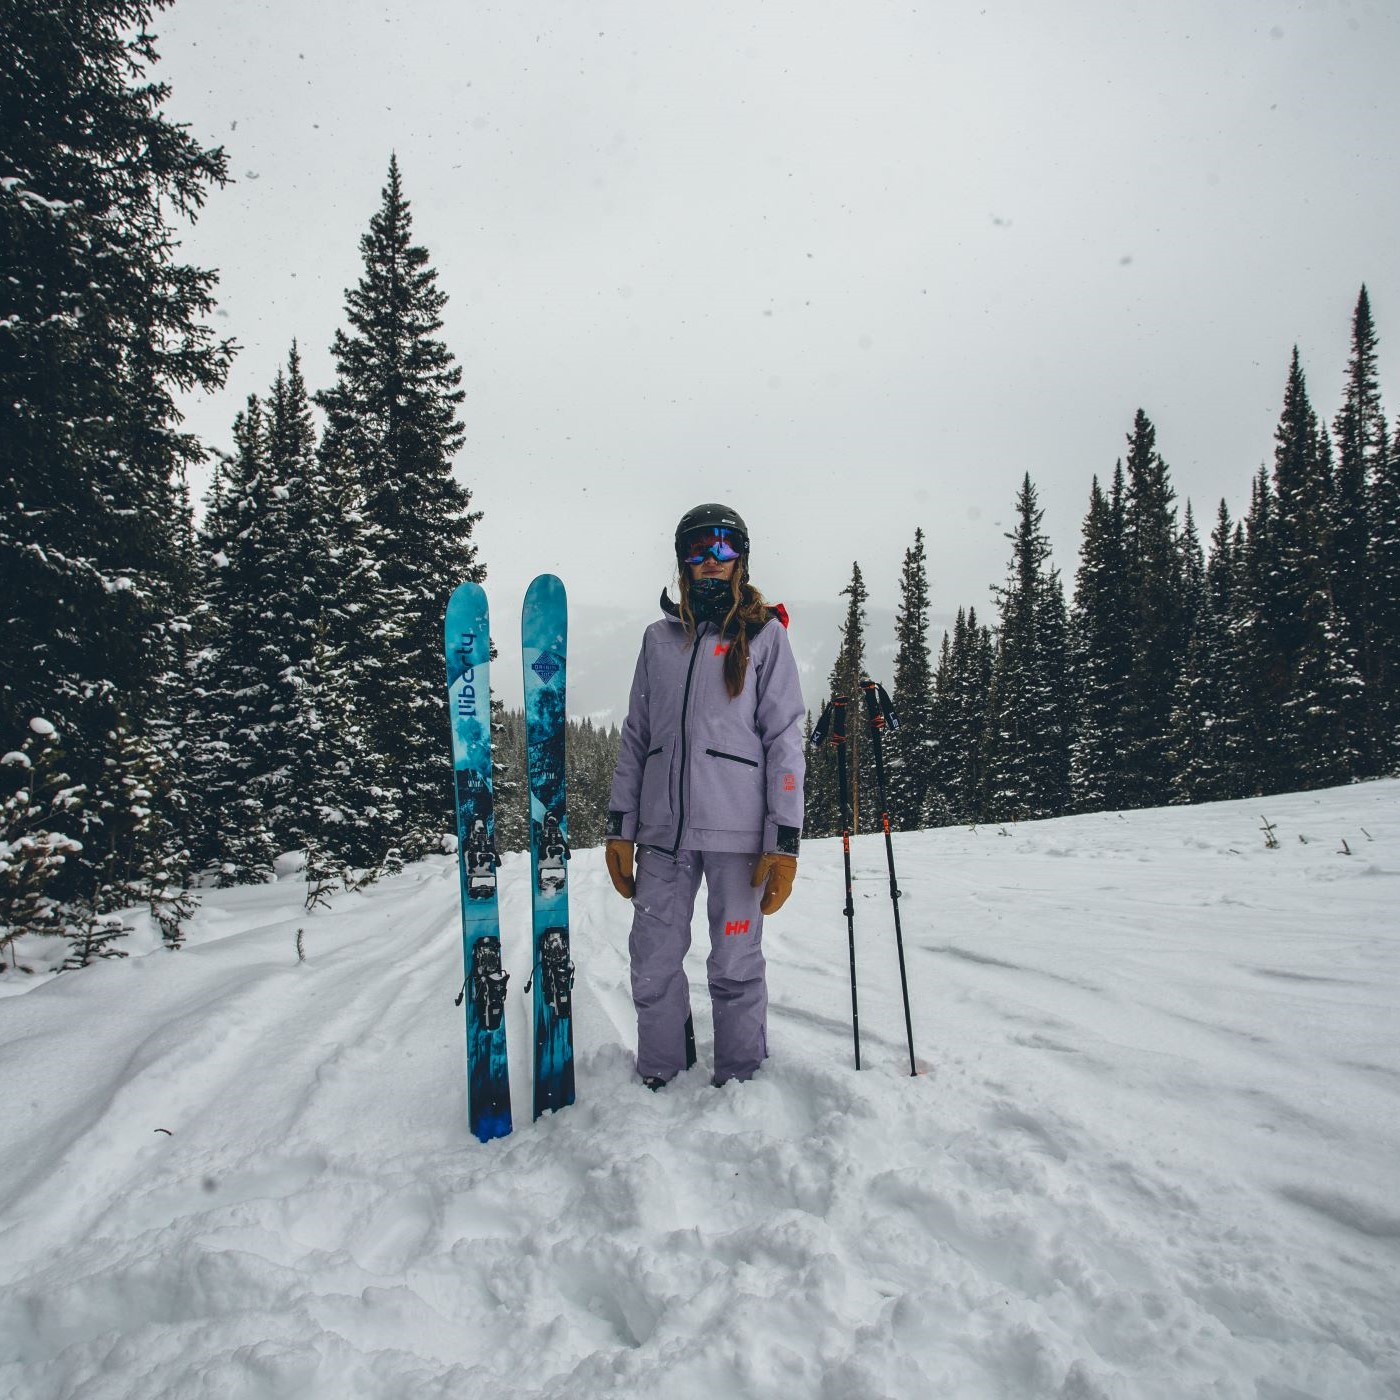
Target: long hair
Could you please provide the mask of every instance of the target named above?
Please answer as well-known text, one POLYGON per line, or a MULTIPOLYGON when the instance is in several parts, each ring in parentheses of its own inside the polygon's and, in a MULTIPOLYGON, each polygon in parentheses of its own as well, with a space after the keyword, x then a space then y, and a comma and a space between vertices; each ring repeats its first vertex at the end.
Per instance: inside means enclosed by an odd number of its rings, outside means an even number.
MULTIPOLYGON (((721 640, 728 638, 729 644, 725 654, 724 671, 726 688, 730 697, 735 698, 743 692, 749 661, 749 639, 748 624, 761 624, 766 620, 768 605, 762 594, 746 580, 744 570, 737 566, 730 579, 731 606, 720 626, 721 640)), ((689 636, 693 637, 699 626, 690 604, 691 577, 689 567, 682 564, 679 571, 679 611, 689 636)))

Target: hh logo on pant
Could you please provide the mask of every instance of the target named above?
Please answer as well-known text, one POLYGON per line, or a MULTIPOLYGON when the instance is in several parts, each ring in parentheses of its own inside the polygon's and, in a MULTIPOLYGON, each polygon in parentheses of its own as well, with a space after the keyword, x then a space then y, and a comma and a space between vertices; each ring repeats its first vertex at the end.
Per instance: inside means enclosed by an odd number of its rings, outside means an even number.
POLYGON ((726 936, 743 934, 747 934, 750 929, 750 920, 746 919, 741 921, 727 921, 724 930, 726 936))

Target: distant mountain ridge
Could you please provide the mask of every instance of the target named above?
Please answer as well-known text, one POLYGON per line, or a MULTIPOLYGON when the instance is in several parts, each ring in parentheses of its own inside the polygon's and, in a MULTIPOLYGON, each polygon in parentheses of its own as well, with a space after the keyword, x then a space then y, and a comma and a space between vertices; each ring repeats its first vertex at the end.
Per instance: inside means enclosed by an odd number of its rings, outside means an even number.
MULTIPOLYGON (((570 605, 568 708, 570 715, 604 725, 622 722, 642 631, 660 615, 658 608, 613 608, 589 604, 570 605)), ((828 601, 784 601, 790 617, 789 634, 801 676, 803 693, 808 709, 817 710, 826 698, 826 683, 840 646, 840 628, 846 618, 846 601, 839 598, 828 601)), ((873 675, 888 687, 893 685, 895 609, 866 607, 867 660, 873 675)), ((521 707, 521 690, 518 666, 506 658, 492 670, 493 692, 510 710, 521 707)), ((941 614, 930 616, 930 649, 935 662, 943 631, 952 626, 953 617, 941 614)))

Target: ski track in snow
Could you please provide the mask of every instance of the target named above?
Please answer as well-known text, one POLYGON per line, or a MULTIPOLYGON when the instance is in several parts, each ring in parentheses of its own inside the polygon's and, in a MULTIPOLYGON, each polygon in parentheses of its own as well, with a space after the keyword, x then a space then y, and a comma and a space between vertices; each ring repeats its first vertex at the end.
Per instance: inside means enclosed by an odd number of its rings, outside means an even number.
POLYGON ((296 881, 206 894, 187 949, 168 955, 143 931, 133 957, 57 978, 0 980, 0 1058, 9 1092, 0 1142, 0 1396, 85 1400, 442 1397, 1049 1397, 1062 1399, 1400 1397, 1400 781, 1256 801, 896 836, 919 1076, 909 1075, 882 841, 854 842, 863 1071, 854 1072, 840 845, 808 842, 791 904, 768 924, 772 1060, 752 1083, 712 1089, 702 924, 689 960, 701 1064, 656 1095, 635 1082, 625 904, 612 893, 597 850, 571 863, 579 1103, 530 1123, 528 858, 507 857, 501 884, 516 1132, 483 1147, 466 1134, 456 862, 444 856, 308 915, 296 881), (1279 850, 1263 849, 1261 815, 1278 824, 1279 850))

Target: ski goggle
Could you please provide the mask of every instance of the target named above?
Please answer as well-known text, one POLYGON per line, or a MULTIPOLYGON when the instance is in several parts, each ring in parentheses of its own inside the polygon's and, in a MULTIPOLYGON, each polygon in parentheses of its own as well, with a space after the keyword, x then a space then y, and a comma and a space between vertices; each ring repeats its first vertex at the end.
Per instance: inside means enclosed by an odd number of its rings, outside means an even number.
POLYGON ((708 557, 722 563, 740 558, 743 553, 741 536, 726 528, 716 528, 699 532, 689 537, 684 544, 681 557, 683 562, 689 565, 700 564, 708 557))

